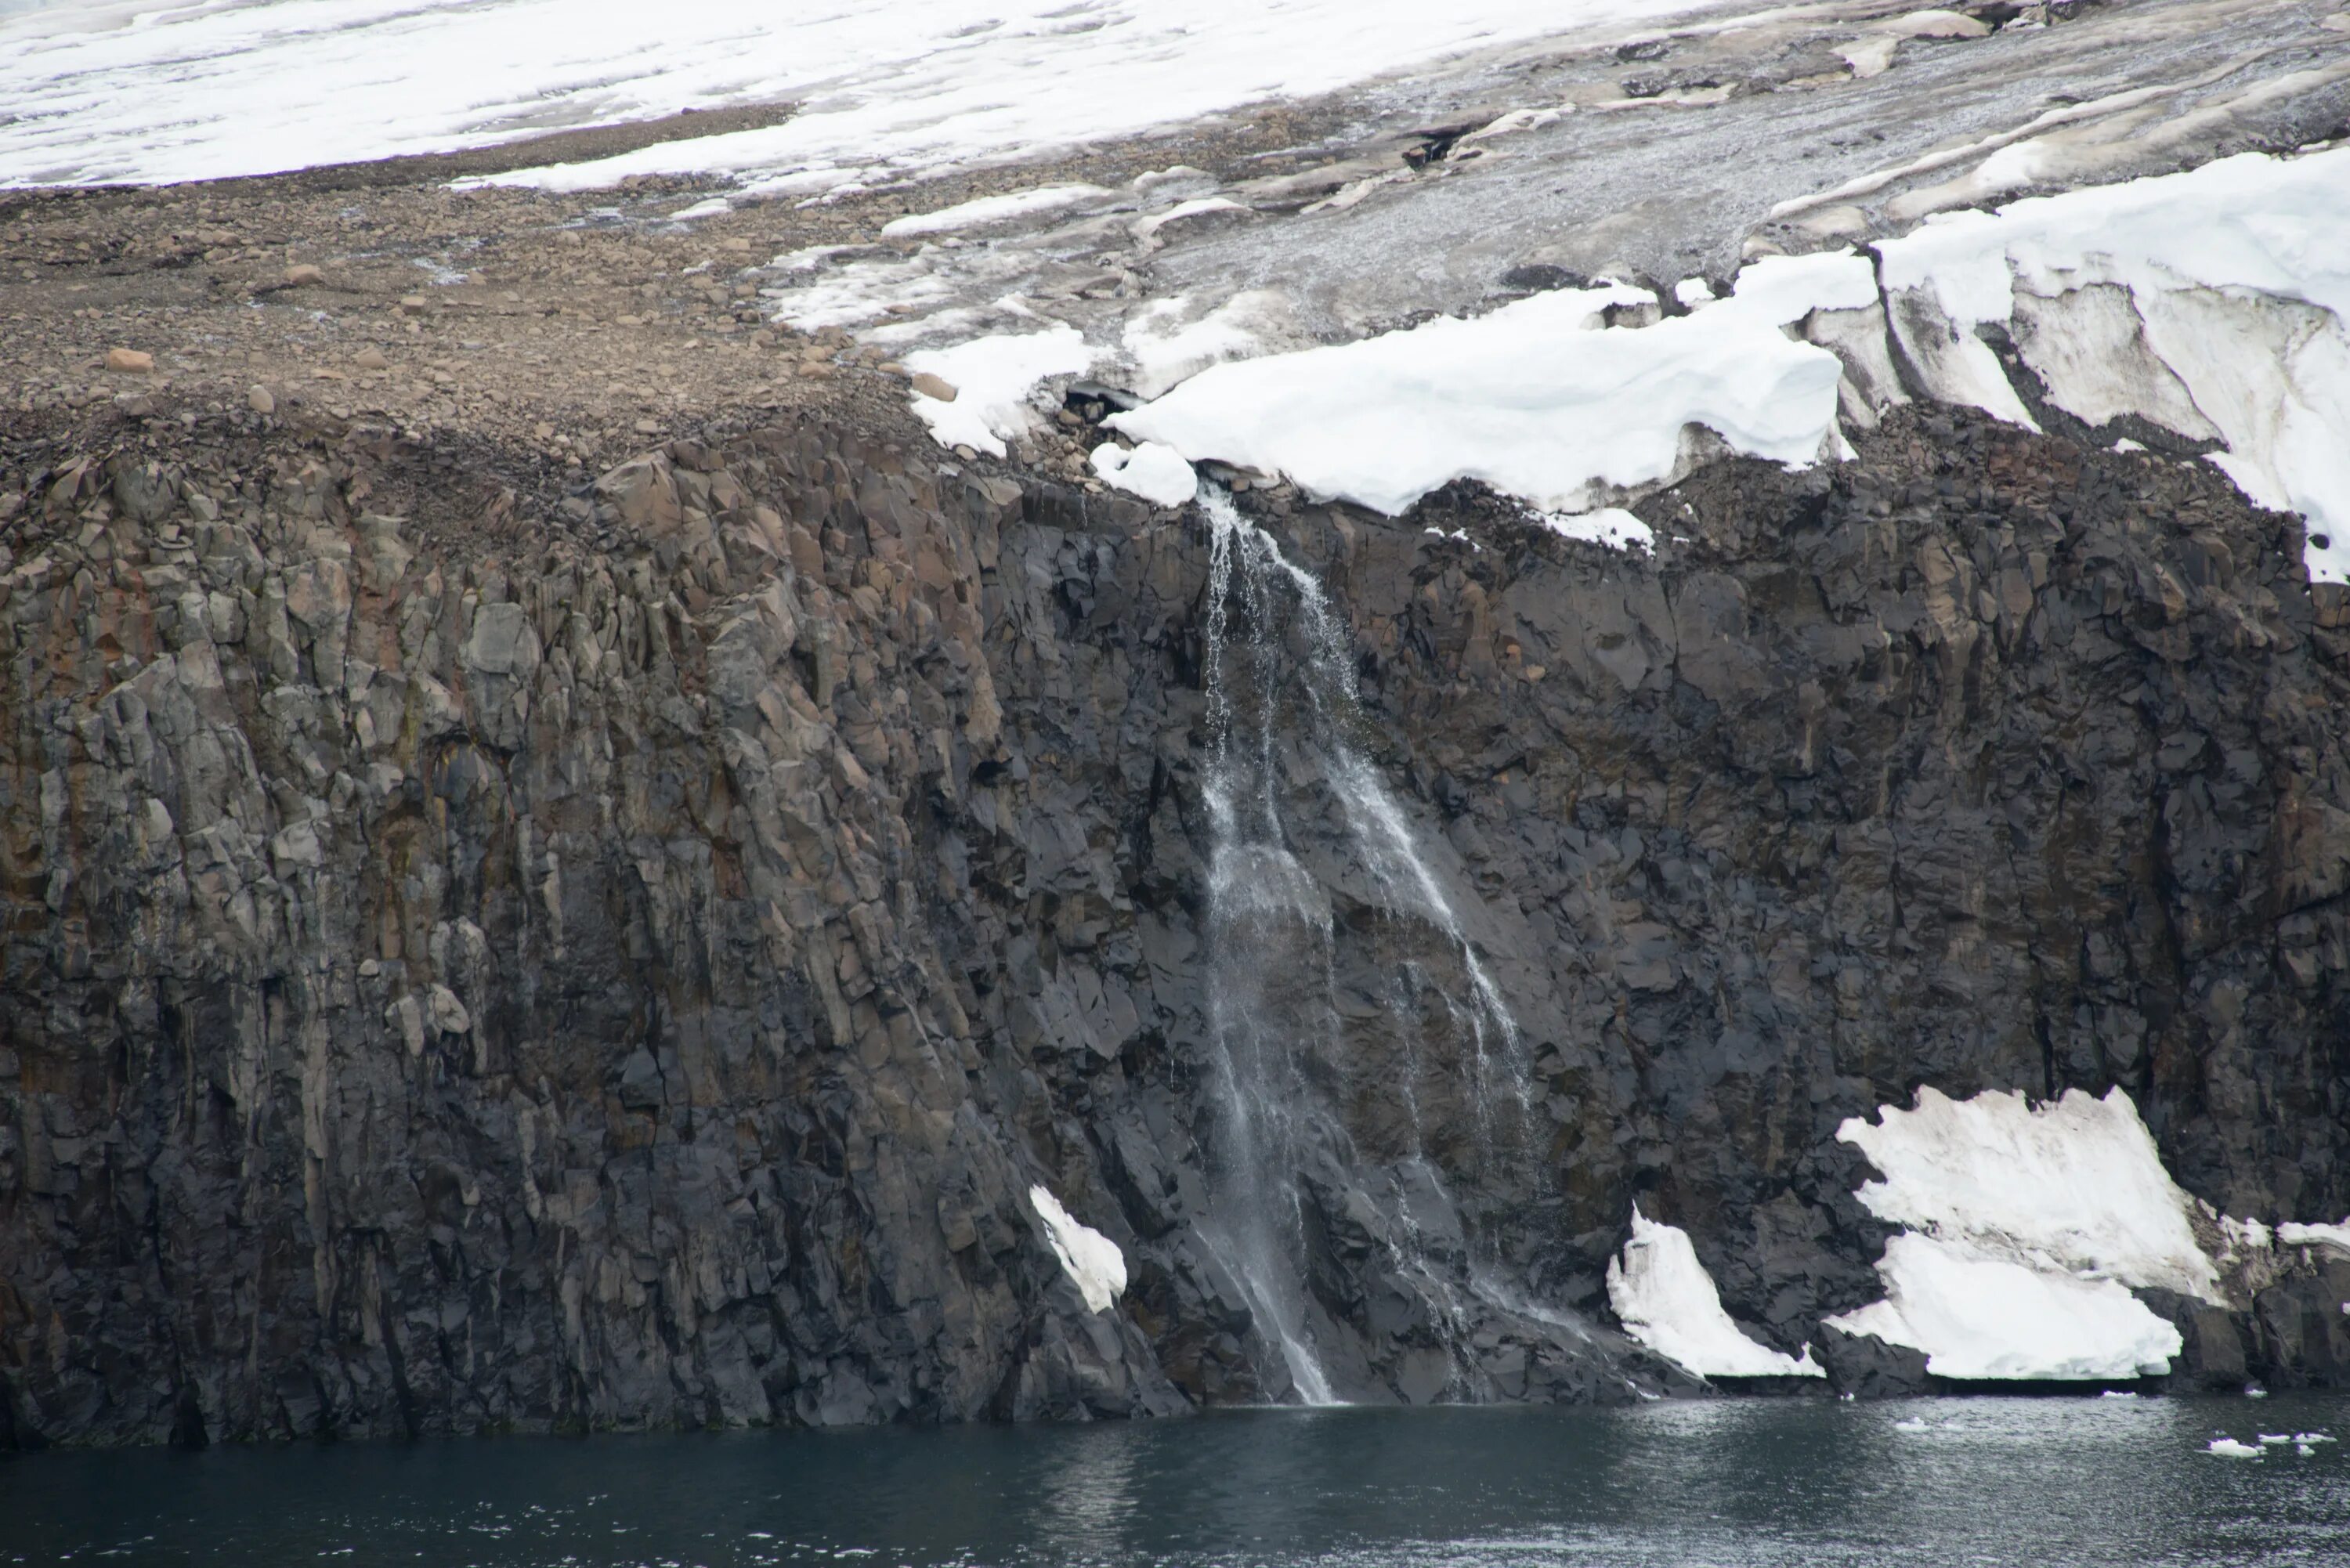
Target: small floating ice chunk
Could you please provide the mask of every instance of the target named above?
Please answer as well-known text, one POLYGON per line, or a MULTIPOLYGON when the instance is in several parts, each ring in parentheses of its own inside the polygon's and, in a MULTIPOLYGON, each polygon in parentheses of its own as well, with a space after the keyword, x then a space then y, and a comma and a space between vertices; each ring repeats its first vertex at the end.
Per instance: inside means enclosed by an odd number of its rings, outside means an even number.
POLYGON ((2264 1449, 2241 1443, 2225 1436, 2212 1440, 2208 1446, 2207 1451, 2216 1456, 2238 1459, 2258 1459, 2263 1456, 2264 1449))
POLYGON ((1610 1303, 1630 1337, 1700 1376, 1825 1376, 1806 1348, 1800 1361, 1753 1341, 1722 1310, 1717 1287, 1697 1258, 1687 1232, 1675 1226, 1648 1220, 1634 1206, 1631 1235, 1619 1258, 1611 1260, 1606 1275, 1610 1303))
POLYGON ((1043 332, 985 337, 940 349, 926 349, 905 356, 902 362, 909 373, 930 372, 958 389, 958 397, 951 402, 915 393, 910 403, 942 446, 967 445, 1002 458, 1007 439, 1026 433, 1036 423, 1030 400, 1036 386, 1053 377, 1079 375, 1091 365, 1096 354, 1076 328, 1061 324, 1043 332))
POLYGON ((2337 1439, 2331 1436, 2321 1432, 2311 1432, 2305 1431, 2294 1434, 2294 1439, 2297 1443, 2304 1445, 2334 1443, 2337 1439))
POLYGON ((1906 1432, 1923 1432, 1930 1429, 1929 1423, 1921 1418, 1912 1417, 1897 1421, 1894 1425, 1894 1429, 1906 1432))
POLYGON ((2292 1443, 2294 1439, 2291 1434, 2269 1434, 2263 1433, 2258 1435, 2258 1441, 2263 1447, 2281 1446, 2292 1443))
POLYGON ((1110 486, 1129 492, 1165 508, 1187 504, 1197 493, 1197 479, 1190 463, 1168 446, 1149 441, 1128 450, 1111 441, 1095 448, 1090 460, 1095 472, 1110 486))
POLYGON ((1078 1289, 1089 1312, 1107 1312, 1127 1287, 1128 1276, 1122 1252, 1114 1241, 1074 1219, 1045 1186, 1033 1185, 1028 1196, 1043 1224, 1046 1238, 1062 1267, 1078 1289))

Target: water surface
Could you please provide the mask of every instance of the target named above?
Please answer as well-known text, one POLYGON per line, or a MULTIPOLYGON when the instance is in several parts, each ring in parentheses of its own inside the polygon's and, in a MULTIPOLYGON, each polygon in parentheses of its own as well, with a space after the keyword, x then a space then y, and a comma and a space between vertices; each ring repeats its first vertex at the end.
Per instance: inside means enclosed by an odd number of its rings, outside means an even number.
POLYGON ((922 1430, 494 1439, 0 1457, 0 1563, 465 1564, 638 1564, 1274 1565, 1277 1568, 1869 1564, 2350 1564, 2350 1463, 2339 1444, 2231 1462, 2203 1451, 2210 1438, 2325 1428, 2350 1438, 2350 1398, 2279 1396, 2266 1400, 1989 1398, 1843 1404, 1825 1399, 1676 1402, 1624 1409, 1267 1410, 1151 1423, 922 1430))

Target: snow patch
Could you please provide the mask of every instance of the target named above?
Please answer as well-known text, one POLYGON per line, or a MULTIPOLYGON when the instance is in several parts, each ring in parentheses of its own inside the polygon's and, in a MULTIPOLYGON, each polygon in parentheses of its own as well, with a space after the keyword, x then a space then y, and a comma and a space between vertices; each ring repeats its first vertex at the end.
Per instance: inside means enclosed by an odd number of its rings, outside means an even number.
POLYGON ((1192 462, 1212 459, 1288 476, 1315 495, 1345 498, 1393 516, 1451 481, 1475 478, 1545 511, 1581 512, 1602 493, 1672 479, 1686 465, 1685 427, 1708 429, 1737 451, 1792 464, 1809 463, 1841 443, 1835 426, 1841 363, 1830 351, 1791 339, 1782 328, 1816 310, 1849 309, 1876 303, 1873 275, 1866 260, 1848 253, 1764 260, 1744 270, 1731 296, 1696 314, 1638 327, 1603 326, 1608 306, 1656 306, 1652 293, 1617 283, 1538 294, 1471 320, 1447 317, 1363 340, 1210 367, 1149 404, 1112 418, 1117 429, 1170 445, 1192 462))
POLYGON ((1128 385, 1139 398, 1154 399, 1213 364, 1263 355, 1270 346, 1295 338, 1289 301, 1271 288, 1242 291, 1201 315, 1191 296, 1180 295, 1145 302, 1128 318, 1123 328, 1123 348, 1135 368, 1128 385))
POLYGON ((1961 1243, 1907 1231, 1890 1238, 1877 1269, 1887 1293, 1885 1300, 1825 1321, 1832 1326, 1926 1352, 1928 1371, 1938 1376, 1982 1380, 2048 1379, 2056 1380, 2125 1379, 2166 1373, 2183 1345, 2178 1331, 2113 1280, 2081 1278, 1983 1253, 1961 1243))
POLYGON ((887 223, 879 232, 887 238, 910 238, 956 233, 1058 211, 1110 197, 1112 193, 1102 187, 1085 182, 1039 187, 979 198, 928 213, 910 214, 887 223))
POLYGON ((2314 1246, 2332 1249, 2350 1258, 2350 1217, 2338 1224, 2315 1224, 2284 1223, 2275 1227, 2274 1235, 2278 1243, 2290 1246, 2314 1246))
POLYGON ((1617 549, 1653 553, 1656 535, 1650 526, 1627 509, 1608 507, 1580 514, 1558 513, 1543 514, 1542 521, 1548 528, 1565 537, 1582 542, 1600 544, 1617 549))
POLYGON ((1127 1287, 1128 1276, 1122 1252, 1114 1241, 1073 1218, 1047 1189, 1039 1183, 1031 1187, 1028 1199, 1041 1220, 1047 1240, 1062 1268, 1078 1289, 1088 1310, 1097 1314, 1108 1310, 1127 1287))
POLYGON ((2117 1087, 2099 1100, 2076 1088, 2036 1109, 2018 1092, 1988 1091, 1961 1102, 1923 1086, 1911 1111, 1884 1106, 1876 1124, 1856 1116, 1842 1123, 1836 1137, 1860 1149, 1886 1179, 1863 1184, 1856 1195, 1873 1214, 1991 1259, 2132 1286, 2158 1286, 2223 1305, 2217 1275, 2189 1225, 2192 1199, 2171 1180, 2133 1102, 2117 1087))
POLYGON ((2185 172, 2017 202, 1997 210, 1944 213, 1879 247, 1892 327, 1932 395, 2037 428, 1978 328, 2004 327, 2055 405, 2094 425, 2131 413, 2189 438, 2223 443, 2211 459, 2257 504, 2309 518, 2306 566, 2314 581, 2350 581, 2350 148, 2292 158, 2244 153, 2185 172))
POLYGON ((1110 441, 1094 448, 1090 461, 1095 472, 1109 485, 1134 493, 1163 508, 1187 504, 1197 493, 1197 478, 1190 463, 1171 449, 1149 441, 1129 450, 1110 441))
POLYGON ((1054 377, 1080 375, 1090 367, 1096 355, 1076 329, 1062 324, 1044 332, 985 337, 944 348, 922 350, 905 356, 902 362, 909 373, 933 373, 957 389, 958 396, 951 403, 914 392, 910 404, 942 446, 966 445, 1001 458, 1006 452, 1004 442, 1035 429, 1037 410, 1030 400, 1037 386, 1054 377))
POLYGON ((1647 1220, 1634 1205, 1631 1237, 1619 1257, 1609 1262, 1607 1282, 1610 1303, 1630 1337, 1699 1376, 1825 1376, 1807 1346, 1800 1361, 1760 1344, 1742 1332, 1721 1307, 1718 1289, 1696 1256, 1688 1234, 1678 1227, 1647 1220))

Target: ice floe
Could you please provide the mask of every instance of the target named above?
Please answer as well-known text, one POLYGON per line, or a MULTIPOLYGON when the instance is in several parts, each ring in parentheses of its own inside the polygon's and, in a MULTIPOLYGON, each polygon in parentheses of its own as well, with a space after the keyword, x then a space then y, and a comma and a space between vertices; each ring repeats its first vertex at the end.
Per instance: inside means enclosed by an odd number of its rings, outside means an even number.
POLYGON ((1106 1236, 1076 1220, 1044 1185, 1031 1187, 1028 1197, 1040 1220, 1048 1242, 1066 1273, 1077 1288, 1089 1312, 1107 1311, 1126 1289, 1128 1276, 1121 1250, 1106 1236))
POLYGON ((2261 1447, 2245 1444, 2224 1436, 2214 1439, 2208 1445, 2207 1451, 2214 1456, 2240 1459, 2261 1459, 2265 1452, 2261 1447))
POLYGON ((1606 1279, 1610 1303, 1628 1336, 1699 1376, 1825 1376, 1807 1346, 1801 1360, 1759 1344, 1739 1328, 1721 1307, 1717 1286, 1697 1258, 1688 1234, 1678 1227, 1648 1220, 1635 1205, 1631 1219, 1632 1235, 1618 1257, 1610 1261, 1606 1279))

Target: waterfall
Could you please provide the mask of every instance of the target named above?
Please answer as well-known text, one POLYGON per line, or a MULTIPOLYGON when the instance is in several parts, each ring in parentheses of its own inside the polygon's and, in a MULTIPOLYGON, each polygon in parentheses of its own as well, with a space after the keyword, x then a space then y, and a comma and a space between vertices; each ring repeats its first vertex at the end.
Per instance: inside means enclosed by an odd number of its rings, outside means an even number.
POLYGON ((1336 1399, 1324 1334, 1333 1326, 1307 1287, 1309 1181, 1315 1174, 1354 1185, 1373 1171, 1390 1265, 1445 1322, 1448 1349, 1465 1374, 1467 1270, 1432 1259, 1420 1217, 1453 1212, 1440 1165, 1425 1142, 1421 1090, 1449 1074, 1473 1112, 1471 1147, 1448 1150, 1452 1164, 1490 1171, 1523 1141, 1530 1096, 1517 1028, 1378 769, 1351 735, 1363 724, 1349 636, 1316 582, 1211 485, 1199 495, 1211 535, 1202 644, 1209 745, 1202 774, 1209 842, 1206 916, 1213 1058, 1211 1208, 1200 1235, 1235 1280, 1298 1398, 1322 1404, 1336 1399), (1350 1129, 1345 1089, 1349 1068, 1335 972, 1340 933, 1326 884, 1298 857, 1318 803, 1341 861, 1325 870, 1353 883, 1406 949, 1381 1000, 1402 1034, 1403 1070, 1357 1088, 1355 1122, 1374 1130, 1371 1150, 1350 1129))

